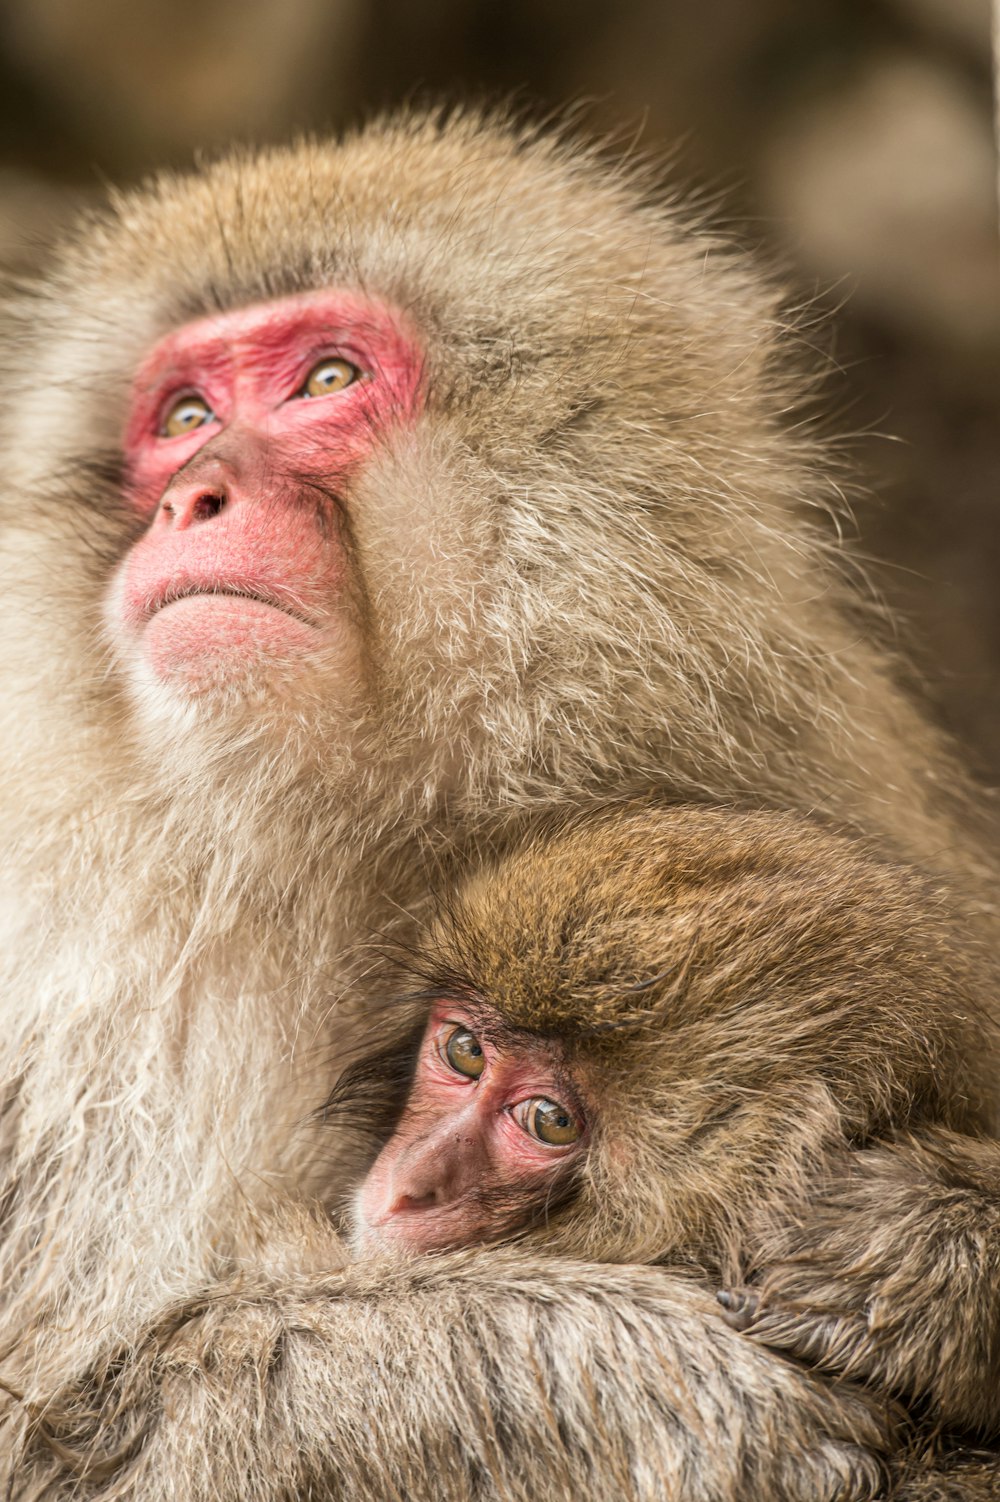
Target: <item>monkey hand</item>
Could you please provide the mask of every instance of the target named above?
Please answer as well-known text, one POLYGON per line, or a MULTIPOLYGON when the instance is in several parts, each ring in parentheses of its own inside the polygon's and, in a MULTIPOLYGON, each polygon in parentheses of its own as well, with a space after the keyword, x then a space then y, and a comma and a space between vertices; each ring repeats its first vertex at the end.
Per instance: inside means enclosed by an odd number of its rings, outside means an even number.
POLYGON ((927 1407, 933 1419, 995 1435, 1000 1429, 1000 1295, 997 1280, 1000 1263, 1000 1145, 943 1131, 925 1132, 846 1155, 799 1214, 761 1234, 748 1287, 728 1289, 717 1295, 728 1323, 761 1343, 845 1378, 861 1381, 927 1407))

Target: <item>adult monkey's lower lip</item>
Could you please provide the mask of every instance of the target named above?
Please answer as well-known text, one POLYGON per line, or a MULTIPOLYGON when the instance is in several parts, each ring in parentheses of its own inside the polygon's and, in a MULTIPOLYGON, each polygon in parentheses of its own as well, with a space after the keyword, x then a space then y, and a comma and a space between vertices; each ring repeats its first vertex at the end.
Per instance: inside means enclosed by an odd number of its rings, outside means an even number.
POLYGON ((303 612, 281 599, 267 593, 234 587, 205 585, 191 587, 168 593, 161 599, 153 604, 148 616, 150 620, 163 611, 189 600, 235 600, 277 611, 304 625, 315 629, 319 624, 303 612))
POLYGON ((143 655, 158 677, 186 683, 192 689, 237 680, 246 671, 256 671, 270 663, 290 664, 311 657, 324 639, 319 629, 275 601, 240 592, 211 590, 192 590, 165 600, 147 619, 141 633, 143 655))

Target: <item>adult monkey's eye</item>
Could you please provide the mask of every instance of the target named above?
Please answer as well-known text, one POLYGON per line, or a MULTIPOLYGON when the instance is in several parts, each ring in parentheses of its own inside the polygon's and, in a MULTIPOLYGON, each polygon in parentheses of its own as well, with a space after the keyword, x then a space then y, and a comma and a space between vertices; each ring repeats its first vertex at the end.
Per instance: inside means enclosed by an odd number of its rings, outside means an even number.
POLYGON ((514 1110, 515 1118, 526 1132, 546 1145, 555 1146, 569 1145, 577 1141, 582 1134, 581 1125, 574 1114, 558 1103, 547 1098, 537 1097, 521 1102, 514 1110))
POLYGON ((308 398, 319 397, 336 392, 354 383, 361 375, 357 367, 347 360, 337 357, 324 357, 310 371, 298 393, 301 397, 308 398))
POLYGON ((485 1061, 483 1050, 476 1036, 465 1027, 455 1027, 439 1047, 439 1052, 446 1063, 456 1072, 468 1078, 478 1078, 483 1072, 485 1061))
POLYGON ((160 430, 161 436, 168 437, 180 436, 193 431, 213 420, 215 415, 203 398, 194 394, 188 394, 178 399, 167 412, 161 424, 160 430))

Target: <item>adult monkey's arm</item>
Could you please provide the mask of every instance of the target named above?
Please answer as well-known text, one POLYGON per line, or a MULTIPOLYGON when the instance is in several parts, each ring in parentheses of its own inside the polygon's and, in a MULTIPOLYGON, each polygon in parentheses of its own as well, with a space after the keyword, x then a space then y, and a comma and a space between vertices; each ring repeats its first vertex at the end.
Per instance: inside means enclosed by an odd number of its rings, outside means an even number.
POLYGON ((368 1264, 317 1281, 244 1285, 175 1311, 125 1364, 30 1423, 13 1497, 34 1497, 44 1477, 47 1495, 216 1502, 331 1496, 346 1502, 461 1502, 553 1502, 557 1498, 632 1499, 639 1502, 813 1502, 867 1498, 877 1493, 890 1426, 884 1403, 820 1380, 729 1330, 715 1312, 710 1292, 656 1269, 529 1262, 512 1254, 465 1253, 397 1266, 368 1264))

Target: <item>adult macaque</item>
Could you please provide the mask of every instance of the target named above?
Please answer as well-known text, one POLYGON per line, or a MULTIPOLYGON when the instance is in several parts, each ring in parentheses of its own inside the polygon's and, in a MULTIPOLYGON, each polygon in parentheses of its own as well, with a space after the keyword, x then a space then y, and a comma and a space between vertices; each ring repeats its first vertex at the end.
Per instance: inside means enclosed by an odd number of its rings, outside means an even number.
MULTIPOLYGON (((1000 1436, 1000 1144, 986 1138, 998 1049, 981 1007, 987 971, 926 881, 788 815, 638 807, 611 811, 537 838, 455 898, 411 964, 430 1007, 403 1113, 352 1201, 358 1250, 436 1251, 516 1235, 521 1245, 599 1262, 678 1263, 719 1281, 766 1264, 762 1290, 723 1301, 762 1337, 915 1402, 936 1421, 1000 1436)), ((350 1072, 332 1099, 342 1120, 352 1116, 350 1072)), ((394 1078, 385 1056, 376 1073, 394 1078)))
POLYGON ((180 1499, 280 1498, 307 1486, 348 1497, 509 1498, 546 1502, 558 1494, 715 1499, 862 1494, 886 1428, 866 1399, 794 1368, 725 1327, 699 1290, 661 1274, 467 1252, 444 1297, 439 1272, 369 1286, 362 1271, 321 1278, 340 1253, 326 1217, 307 1212, 329 1181, 331 1141, 308 1127, 331 1058, 366 1036, 362 979, 373 932, 405 942, 429 891, 479 847, 501 850, 525 813, 651 786, 676 794, 817 809, 893 849, 960 873, 978 904, 985 863, 956 821, 965 796, 953 760, 905 697, 809 515, 836 493, 814 443, 787 417, 801 386, 785 355, 778 300, 741 257, 585 151, 477 121, 401 120, 345 142, 231 157, 190 178, 164 176, 85 225, 45 282, 10 300, 2 424, 3 754, 3 1221, 0 1248, 0 1375, 11 1390, 0 1451, 12 1497, 26 1498, 54 1466, 51 1496, 93 1489, 180 1499), (125 1474, 72 1476, 56 1415, 103 1413, 127 1352, 174 1307, 208 1291, 202 1350, 121 1416, 140 1448, 125 1474), (597 1397, 588 1378, 614 1349, 621 1358, 597 1397), (506 1329, 503 1382, 486 1354, 506 1329), (399 1365, 379 1367, 389 1327, 399 1365), (244 1293, 215 1300, 239 1270, 244 1293))

